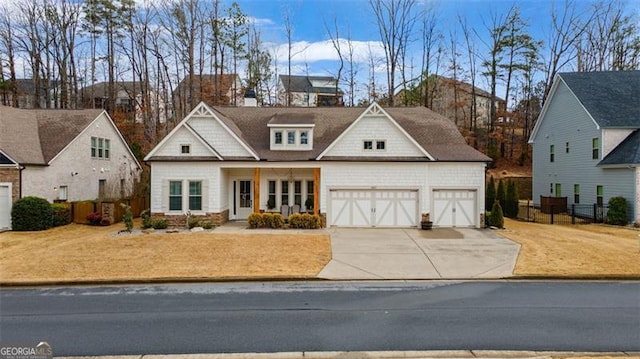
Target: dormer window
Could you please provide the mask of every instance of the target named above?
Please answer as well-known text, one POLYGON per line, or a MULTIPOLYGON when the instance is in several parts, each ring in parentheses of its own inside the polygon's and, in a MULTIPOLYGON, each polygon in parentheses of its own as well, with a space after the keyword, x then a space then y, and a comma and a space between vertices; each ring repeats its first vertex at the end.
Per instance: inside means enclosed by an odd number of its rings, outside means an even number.
POLYGON ((312 121, 306 121, 300 120, 300 123, 294 119, 284 119, 276 118, 269 122, 268 126, 270 129, 270 150, 308 151, 313 149, 313 129, 315 126, 312 121))

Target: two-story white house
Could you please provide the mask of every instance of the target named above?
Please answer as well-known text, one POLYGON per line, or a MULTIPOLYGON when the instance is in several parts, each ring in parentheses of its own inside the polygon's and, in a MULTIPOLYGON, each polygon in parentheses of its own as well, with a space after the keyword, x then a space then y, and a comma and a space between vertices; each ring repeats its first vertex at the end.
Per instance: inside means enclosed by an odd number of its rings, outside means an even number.
POLYGON ((451 121, 425 108, 383 108, 375 103, 367 108, 304 108, 210 107, 201 102, 144 158, 151 166, 151 211, 154 216, 166 216, 174 223, 184 222, 186 213, 209 218, 218 224, 231 220, 245 220, 250 213, 261 211, 283 212, 283 208, 299 211, 311 211, 326 216, 327 226, 364 227, 417 227, 423 221, 432 221, 434 226, 483 227, 485 167, 490 159, 468 145, 451 121))
POLYGON ((338 86, 338 80, 332 77, 321 76, 284 75, 280 75, 278 81, 277 87, 278 97, 278 105, 282 106, 301 107, 342 106, 344 93, 338 86))
POLYGON ((623 196, 629 204, 629 220, 639 222, 640 216, 640 71, 621 71, 617 72, 560 73, 555 79, 529 141, 533 146, 533 201, 539 200, 540 196, 567 197, 567 204, 606 204, 611 197, 623 196))
POLYGON ((10 228, 10 215, 13 202, 22 197, 33 196, 44 198, 50 201, 69 201, 123 198, 132 195, 135 182, 140 179, 141 167, 105 110, 29 110, 0 106, 0 228, 10 228))

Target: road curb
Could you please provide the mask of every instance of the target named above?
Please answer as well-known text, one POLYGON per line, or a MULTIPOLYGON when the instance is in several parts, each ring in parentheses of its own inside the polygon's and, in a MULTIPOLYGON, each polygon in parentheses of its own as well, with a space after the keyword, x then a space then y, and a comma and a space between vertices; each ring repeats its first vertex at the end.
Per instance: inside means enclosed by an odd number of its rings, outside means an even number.
POLYGON ((145 355, 99 356, 54 357, 58 359, 255 359, 363 359, 367 358, 386 359, 398 359, 402 358, 411 359, 465 359, 469 358, 496 359, 500 358, 519 359, 557 359, 587 357, 597 358, 604 357, 617 357, 621 358, 640 357, 640 352, 581 352, 559 351, 504 351, 482 350, 446 350, 442 351, 331 351, 321 352, 317 351, 301 352, 250 353, 231 353, 197 354, 145 355))

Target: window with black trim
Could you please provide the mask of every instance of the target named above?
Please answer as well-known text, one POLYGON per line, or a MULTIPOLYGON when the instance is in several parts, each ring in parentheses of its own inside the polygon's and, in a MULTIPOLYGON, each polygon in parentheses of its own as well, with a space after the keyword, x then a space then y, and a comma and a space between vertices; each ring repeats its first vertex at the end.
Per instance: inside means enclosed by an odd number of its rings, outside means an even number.
POLYGON ((193 210, 198 211, 202 210, 202 181, 189 181, 189 210, 193 210))
POLYGON ((554 147, 555 147, 554 145, 550 145, 550 162, 554 162, 554 147))
POLYGON ((386 141, 382 140, 378 140, 377 142, 376 140, 376 150, 385 150, 386 148, 386 141))
POLYGON ((596 188, 596 203, 598 206, 602 206, 604 202, 603 200, 604 194, 604 189, 602 185, 597 185, 596 188))
POLYGON ((277 144, 282 144, 283 142, 283 135, 282 131, 276 131, 274 134, 274 143, 277 144))
POLYGON ((373 141, 369 140, 365 140, 363 143, 363 149, 366 150, 372 150, 373 148, 373 141))
POLYGON ((169 181, 169 211, 182 211, 182 181, 169 181))
POLYGON ((191 146, 188 144, 184 144, 182 145, 181 146, 181 154, 190 154, 191 152, 191 146))
POLYGON ((578 184, 574 184, 574 204, 579 204, 580 202, 580 185, 578 184))
POLYGON ((592 141, 592 159, 596 159, 595 160, 599 159, 599 138, 593 138, 592 141))

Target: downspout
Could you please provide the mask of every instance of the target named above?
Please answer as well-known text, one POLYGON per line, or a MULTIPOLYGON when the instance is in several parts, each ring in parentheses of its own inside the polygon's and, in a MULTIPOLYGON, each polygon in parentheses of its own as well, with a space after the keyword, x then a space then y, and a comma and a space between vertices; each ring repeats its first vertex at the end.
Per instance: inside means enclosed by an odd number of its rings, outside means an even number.
POLYGON ((17 167, 19 171, 19 198, 17 199, 21 199, 22 197, 23 188, 22 177, 22 172, 26 167, 18 164, 17 167))

